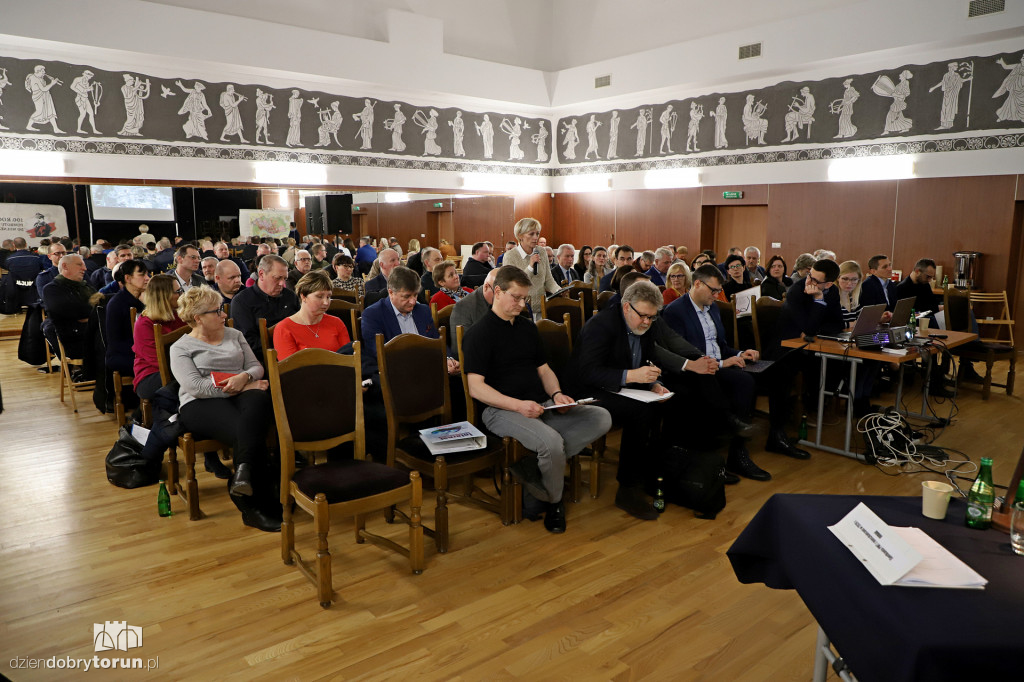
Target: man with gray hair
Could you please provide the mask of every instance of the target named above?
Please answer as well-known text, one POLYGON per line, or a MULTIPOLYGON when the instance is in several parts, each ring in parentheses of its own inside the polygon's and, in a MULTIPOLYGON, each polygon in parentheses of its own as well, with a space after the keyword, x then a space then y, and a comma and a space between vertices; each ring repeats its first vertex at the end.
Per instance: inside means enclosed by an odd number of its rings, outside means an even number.
POLYGON ((420 251, 421 257, 421 264, 425 272, 421 277, 421 286, 423 291, 427 292, 428 299, 438 290, 438 286, 433 280, 432 272, 433 268, 444 260, 443 255, 438 248, 430 247, 425 247, 420 251))
MULTIPOLYGON (((84 281, 86 267, 82 258, 76 254, 62 256, 58 264, 59 275, 43 289, 43 302, 48 314, 47 323, 42 326, 44 334, 56 353, 58 339, 60 340, 68 357, 89 359, 86 352, 89 318, 96 301, 97 291, 84 281)), ((86 370, 83 377, 73 378, 90 378, 91 371, 86 370)))
POLYGON ((400 258, 397 252, 389 247, 379 252, 378 261, 380 269, 380 274, 372 279, 368 280, 365 285, 365 290, 368 295, 374 293, 383 292, 388 289, 388 278, 395 267, 399 266, 400 258))
POLYGON ((765 279, 767 274, 764 268, 759 264, 761 255, 760 249, 755 246, 748 246, 744 252, 744 256, 746 268, 751 284, 753 285, 765 279))
POLYGON ((645 272, 650 278, 651 283, 657 286, 666 286, 667 282, 666 278, 669 267, 671 266, 675 256, 673 250, 667 247, 660 247, 654 253, 653 265, 645 272))
POLYGON ((272 253, 262 257, 257 269, 257 284, 244 289, 234 296, 231 306, 231 313, 235 328, 242 332, 250 347, 262 364, 263 354, 259 331, 258 319, 264 318, 269 328, 299 310, 299 300, 295 293, 285 288, 288 272, 287 262, 282 258, 272 253))
POLYGON ((575 252, 574 247, 570 244, 561 244, 556 251, 555 263, 551 268, 552 275, 556 283, 561 285, 570 284, 575 280, 579 280, 580 277, 573 267, 575 252))
POLYGON ((286 285, 288 289, 294 291, 298 281, 302 276, 311 271, 313 258, 310 252, 304 249, 300 249, 295 252, 294 266, 289 272, 288 277, 288 281, 286 285))
POLYGON ((201 271, 206 284, 216 289, 215 278, 215 270, 219 262, 217 258, 213 256, 209 256, 201 259, 201 271))
MULTIPOLYGON (((677 355, 658 345, 656 333, 650 333, 664 302, 660 290, 649 281, 641 280, 628 285, 617 305, 610 305, 595 315, 585 324, 573 349, 572 359, 563 374, 568 390, 574 395, 595 397, 623 427, 617 476, 619 485, 615 505, 638 519, 653 520, 659 516, 647 491, 654 489, 657 476, 666 469, 662 460, 670 444, 665 441, 662 423, 666 417, 677 420, 690 412, 682 404, 679 380, 684 372, 708 373, 707 361, 698 350, 687 345, 690 358, 677 355), (644 403, 618 394, 622 387, 646 389, 662 396, 672 391, 677 394, 664 402, 644 403)), ((682 433, 689 429, 675 427, 666 431, 682 433)))

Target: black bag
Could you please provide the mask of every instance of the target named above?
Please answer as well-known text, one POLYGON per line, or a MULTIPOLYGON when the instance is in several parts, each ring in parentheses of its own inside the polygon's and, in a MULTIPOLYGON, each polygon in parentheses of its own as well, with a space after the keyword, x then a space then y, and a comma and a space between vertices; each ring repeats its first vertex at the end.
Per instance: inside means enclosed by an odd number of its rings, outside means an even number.
POLYGON ((693 509, 697 518, 712 519, 726 506, 724 483, 722 472, 724 465, 721 456, 715 453, 690 451, 677 447, 671 447, 665 458, 664 491, 665 498, 669 502, 693 509))
POLYGON ((131 489, 155 484, 159 481, 162 463, 160 459, 152 460, 142 456, 143 445, 131 435, 129 428, 124 426, 119 429, 119 438, 106 457, 105 463, 108 481, 116 486, 131 489))

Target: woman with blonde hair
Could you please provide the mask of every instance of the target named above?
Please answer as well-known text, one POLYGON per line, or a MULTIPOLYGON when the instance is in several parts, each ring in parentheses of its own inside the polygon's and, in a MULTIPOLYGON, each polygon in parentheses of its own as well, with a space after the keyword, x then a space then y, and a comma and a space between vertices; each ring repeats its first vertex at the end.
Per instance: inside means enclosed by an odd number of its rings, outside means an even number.
POLYGON ((177 308, 179 318, 191 327, 191 332, 174 343, 170 350, 170 368, 179 385, 179 420, 185 430, 192 432, 199 439, 214 438, 231 447, 236 470, 229 481, 229 496, 241 512, 244 524, 268 532, 279 532, 281 523, 281 506, 275 499, 272 474, 269 470, 269 454, 266 443, 269 425, 273 423, 273 409, 263 368, 240 331, 226 326, 226 315, 220 294, 206 285, 191 288, 179 297, 177 308))
POLYGON ((687 293, 692 284, 692 276, 688 267, 684 262, 681 261, 671 264, 668 270, 666 279, 667 285, 663 293, 663 299, 666 306, 673 301, 681 297, 687 293))
POLYGON ((542 253, 533 253, 538 247, 542 227, 540 222, 533 218, 523 218, 514 225, 514 236, 519 243, 517 247, 505 253, 503 264, 515 266, 526 272, 531 282, 529 297, 529 302, 535 320, 539 318, 542 312, 542 301, 545 296, 559 290, 559 285, 555 282, 547 256, 542 253))
POLYGON ((162 385, 159 372, 154 337, 154 324, 160 324, 164 333, 168 333, 185 325, 176 314, 178 283, 172 275, 159 274, 152 277, 140 298, 145 307, 137 317, 134 328, 134 340, 132 348, 134 355, 134 389, 139 398, 151 400, 162 385))
POLYGON ((862 307, 860 300, 863 278, 861 267, 856 261, 841 262, 837 282, 844 323, 847 327, 853 324, 859 315, 862 307))

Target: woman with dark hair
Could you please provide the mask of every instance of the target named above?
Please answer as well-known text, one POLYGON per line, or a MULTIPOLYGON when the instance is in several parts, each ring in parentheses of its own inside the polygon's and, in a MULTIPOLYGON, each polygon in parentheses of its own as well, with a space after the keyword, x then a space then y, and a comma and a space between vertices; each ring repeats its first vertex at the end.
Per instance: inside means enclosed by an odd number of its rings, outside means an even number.
POLYGON ((140 299, 148 285, 150 278, 146 265, 141 260, 128 260, 121 263, 114 276, 121 288, 119 292, 112 297, 106 307, 105 329, 106 333, 106 344, 105 363, 108 370, 118 372, 125 376, 131 376, 134 370, 133 332, 129 309, 134 308, 140 313, 145 306, 140 299))
POLYGON ((213 438, 231 447, 236 470, 229 481, 229 496, 241 512, 244 524, 268 532, 279 532, 281 523, 281 507, 274 494, 273 473, 269 471, 269 454, 266 443, 268 427, 273 423, 273 409, 263 368, 240 331, 226 326, 226 316, 220 293, 205 285, 191 288, 179 297, 177 308, 179 317, 191 327, 191 332, 181 337, 170 349, 170 368, 179 385, 179 419, 183 428, 201 438, 213 438))
POLYGON ((607 265, 608 257, 608 250, 601 246, 597 246, 593 248, 591 259, 584 277, 584 282, 592 285, 596 292, 597 288, 598 290, 601 279, 609 273, 613 268, 607 265))
POLYGON ((331 283, 332 287, 355 292, 360 299, 365 295, 365 283, 361 276, 352 276, 356 266, 353 258, 341 253, 337 253, 331 262, 336 276, 331 283))
POLYGON ((576 271, 581 281, 583 281, 588 270, 592 257, 593 251, 592 247, 588 245, 584 245, 580 249, 577 255, 577 260, 573 267, 576 271))
POLYGON ((307 348, 318 348, 335 352, 351 342, 347 328, 340 318, 326 314, 330 306, 332 283, 326 272, 322 269, 308 272, 300 278, 295 287, 295 292, 301 302, 299 311, 278 323, 274 330, 274 348, 277 352, 279 360, 283 360, 294 353, 307 348))
POLYGON ((766 270, 766 276, 760 285, 761 289, 761 295, 770 297, 779 300, 783 300, 788 289, 792 284, 792 279, 786 275, 788 268, 787 264, 783 257, 779 255, 773 255, 768 262, 766 270))
POLYGON ((705 264, 710 263, 714 264, 711 258, 705 253, 702 252, 695 256, 690 265, 690 271, 694 272, 700 267, 705 264))
POLYGON ((750 287, 744 259, 742 255, 735 254, 728 256, 725 262, 726 277, 723 288, 723 292, 727 300, 731 300, 735 294, 750 287))

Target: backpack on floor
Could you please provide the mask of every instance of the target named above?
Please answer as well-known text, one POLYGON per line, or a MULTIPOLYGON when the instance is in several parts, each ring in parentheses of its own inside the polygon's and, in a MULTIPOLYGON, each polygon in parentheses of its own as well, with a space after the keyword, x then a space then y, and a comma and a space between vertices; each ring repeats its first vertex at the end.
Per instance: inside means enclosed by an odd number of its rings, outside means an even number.
POLYGON ((669 502, 693 509, 697 518, 712 519, 725 507, 726 503, 723 475, 724 462, 718 453, 692 451, 677 447, 671 447, 665 458, 665 469, 663 477, 665 499, 669 502))

